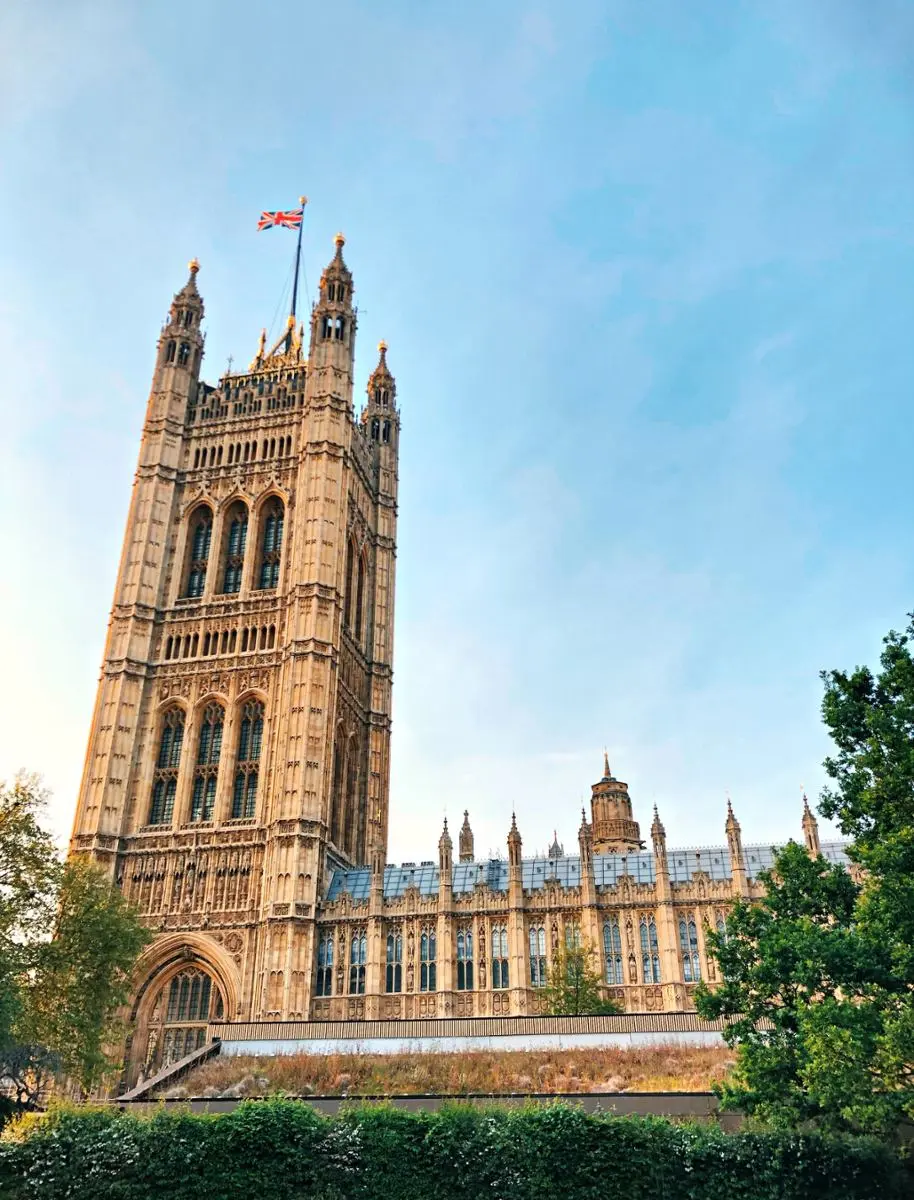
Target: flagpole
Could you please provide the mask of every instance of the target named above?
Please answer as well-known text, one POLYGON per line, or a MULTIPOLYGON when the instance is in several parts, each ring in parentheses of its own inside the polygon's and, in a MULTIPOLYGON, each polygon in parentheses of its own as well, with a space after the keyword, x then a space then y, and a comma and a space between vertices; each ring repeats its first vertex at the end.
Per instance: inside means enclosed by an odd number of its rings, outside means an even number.
POLYGON ((307 201, 307 196, 299 196, 302 214, 298 229, 298 234, 294 274, 294 278, 289 327, 286 338, 286 352, 290 352, 297 307, 297 297, 301 258, 302 234, 304 219, 304 212, 307 201))

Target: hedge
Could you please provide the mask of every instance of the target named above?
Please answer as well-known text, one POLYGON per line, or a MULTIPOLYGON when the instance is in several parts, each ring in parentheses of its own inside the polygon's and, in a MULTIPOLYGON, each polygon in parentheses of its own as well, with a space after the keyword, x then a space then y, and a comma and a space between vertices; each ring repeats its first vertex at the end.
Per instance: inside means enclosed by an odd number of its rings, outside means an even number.
POLYGON ((0 1144, 0 1195, 9 1200, 237 1200, 267 1196, 272 1200, 476 1200, 483 1196, 497 1200, 708 1200, 887 1200, 909 1194, 899 1160, 885 1147, 864 1139, 837 1139, 815 1134, 753 1133, 726 1134, 714 1125, 677 1125, 661 1119, 589 1115, 564 1103, 518 1109, 482 1109, 456 1105, 434 1113, 401 1111, 388 1106, 351 1108, 335 1118, 321 1117, 306 1104, 279 1099, 247 1102, 225 1115, 194 1115, 185 1109, 163 1108, 147 1119, 111 1109, 65 1109, 9 1132, 0 1144))

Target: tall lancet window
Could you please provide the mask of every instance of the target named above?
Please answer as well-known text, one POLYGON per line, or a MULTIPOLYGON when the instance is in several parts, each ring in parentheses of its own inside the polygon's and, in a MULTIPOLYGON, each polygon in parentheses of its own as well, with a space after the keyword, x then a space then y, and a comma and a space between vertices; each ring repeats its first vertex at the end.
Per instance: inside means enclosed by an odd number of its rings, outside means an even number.
POLYGON ((252 819, 255 814, 264 719, 264 704, 252 699, 244 705, 240 725, 232 810, 232 819, 252 819))
POLYGON ((191 518, 189 533, 190 538, 189 561, 185 593, 186 597, 199 597, 203 595, 206 579, 207 567, 211 544, 213 522, 212 511, 204 505, 196 509, 191 518))
POLYGON ((502 925, 492 925, 492 988, 498 990, 507 989, 509 985, 508 944, 507 926, 502 925))
POLYGON ((333 986, 333 969, 334 947, 333 934, 325 932, 320 935, 318 947, 318 960, 316 984, 316 996, 332 996, 333 986))
POLYGON ((353 632, 356 640, 362 641, 363 611, 366 568, 364 555, 359 555, 356 590, 356 597, 353 632))
POLYGON ((388 933, 386 945, 386 964, 385 989, 387 993, 399 993, 402 989, 402 933, 397 929, 388 933))
POLYGON ((472 991, 474 986, 473 973, 473 935, 470 927, 463 927, 458 929, 456 942, 457 946, 457 989, 463 991, 472 991))
POLYGON ((228 514, 227 531, 225 538, 223 583, 222 588, 223 593, 232 594, 240 592, 247 534, 248 514, 246 506, 239 502, 232 506, 228 514))
POLYGON ((284 506, 280 500, 273 498, 268 503, 263 511, 261 521, 262 535, 258 587, 262 589, 271 589, 278 586, 284 521, 284 506))
POLYGON ((534 987, 543 987, 547 984, 546 955, 546 935, 544 926, 531 926, 529 933, 529 960, 531 984, 534 987))
POLYGON ((643 976, 645 983, 661 983, 661 975, 658 940, 655 920, 653 916, 642 915, 640 919, 640 939, 641 943, 643 976))
POLYGON ((679 919, 679 936, 683 970, 683 978, 685 982, 698 982, 701 978, 701 970, 698 949, 697 928, 694 920, 679 919))
POLYGON ((436 988, 436 932, 434 928, 422 929, 420 940, 420 992, 434 992, 436 988))
POLYGON ((216 703, 206 706, 201 724, 191 806, 191 822, 211 821, 214 814, 218 768, 221 752, 224 718, 224 709, 216 703))
POLYGON ((621 934, 618 918, 612 917, 603 924, 603 935, 605 962, 605 974, 606 982, 610 984, 621 985, 624 981, 621 934))
POLYGON ((168 824, 172 821, 184 733, 185 715, 182 709, 176 706, 169 709, 163 716, 160 741, 154 776, 153 790, 149 816, 149 824, 168 824))

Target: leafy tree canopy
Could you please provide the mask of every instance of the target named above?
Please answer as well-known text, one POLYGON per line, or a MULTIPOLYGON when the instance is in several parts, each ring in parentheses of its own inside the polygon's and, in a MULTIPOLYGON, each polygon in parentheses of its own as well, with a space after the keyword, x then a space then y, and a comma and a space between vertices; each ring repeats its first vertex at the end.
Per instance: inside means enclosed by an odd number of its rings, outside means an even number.
POLYGON ((559 948, 553 957, 547 984, 544 990, 547 1010, 551 1015, 570 1015, 611 1014, 620 1011, 617 1005, 601 997, 602 981, 598 965, 599 959, 593 947, 588 945, 573 945, 559 948))
POLYGON ((739 1048, 736 1072, 723 1089, 724 1103, 780 1125, 812 1122, 829 1128, 893 1135, 901 1115, 914 1116, 914 667, 914 619, 905 634, 887 635, 877 675, 864 666, 851 673, 824 672, 823 716, 838 752, 824 762, 831 784, 822 794, 819 809, 851 839, 848 852, 858 878, 791 843, 777 855, 772 870, 760 876, 768 892, 761 904, 735 904, 722 935, 709 930, 708 942, 718 961, 723 982, 715 992, 702 985, 696 1001, 703 1016, 731 1018, 727 1040, 739 1048))
POLYGON ((41 825, 47 798, 34 777, 19 776, 12 785, 0 785, 0 1077, 20 1109, 36 1106, 52 1076, 65 1076, 87 1094, 113 1065, 107 1049, 118 1040, 116 1014, 128 997, 130 971, 150 935, 119 890, 96 866, 83 859, 60 860, 50 835, 41 825))

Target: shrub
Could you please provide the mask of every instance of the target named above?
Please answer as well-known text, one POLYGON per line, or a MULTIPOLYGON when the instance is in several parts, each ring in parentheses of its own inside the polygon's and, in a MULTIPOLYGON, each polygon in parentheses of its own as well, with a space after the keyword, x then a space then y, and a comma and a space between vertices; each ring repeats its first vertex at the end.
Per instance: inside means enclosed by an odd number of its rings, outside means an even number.
POLYGON ((278 1099, 245 1102, 226 1115, 194 1115, 185 1109, 160 1110, 148 1119, 110 1109, 62 1109, 0 1143, 0 1194, 11 1200, 201 1200, 225 1200, 269 1194, 272 1200, 470 1200, 486 1194, 496 1200, 536 1200, 559 1195, 571 1200, 823 1200, 891 1200, 908 1194, 898 1159, 886 1148, 870 1140, 778 1132, 726 1134, 714 1125, 676 1125, 658 1118, 620 1118, 589 1114, 563 1103, 514 1109, 453 1106, 436 1113, 400 1111, 389 1106, 353 1107, 332 1120, 318 1115, 306 1104, 278 1099))

